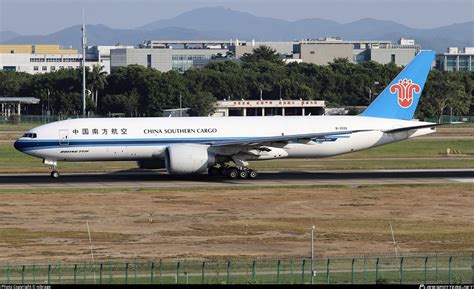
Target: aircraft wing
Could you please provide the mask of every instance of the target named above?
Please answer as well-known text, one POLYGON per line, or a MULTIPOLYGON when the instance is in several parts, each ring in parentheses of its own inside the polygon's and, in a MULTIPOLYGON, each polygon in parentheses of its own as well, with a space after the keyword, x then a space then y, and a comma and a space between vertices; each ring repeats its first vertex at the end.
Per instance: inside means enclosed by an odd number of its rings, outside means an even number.
MULTIPOLYGON (((232 146, 239 145, 243 146, 252 145, 259 145, 264 143, 273 142, 279 142, 302 141, 300 140, 307 141, 317 138, 321 138, 339 135, 348 135, 359 132, 374 131, 371 129, 367 129, 365 130, 357 130, 339 131, 327 132, 315 133, 303 134, 283 135, 277 136, 257 137, 253 137, 237 138, 229 140, 220 140, 207 142, 206 144, 217 147, 220 146, 232 146)), ((391 133, 403 131, 407 131, 413 129, 417 129, 433 127, 438 125, 434 123, 432 124, 424 124, 422 125, 405 127, 393 129, 383 130, 384 133, 391 133)))
POLYGON ((308 141, 315 138, 321 138, 338 135, 345 135, 352 134, 358 132, 367 131, 369 130, 353 130, 351 131, 341 131, 327 132, 304 134, 284 135, 276 136, 258 137, 254 137, 238 138, 230 140, 225 140, 213 141, 206 143, 212 146, 217 146, 250 145, 258 145, 263 143, 274 142, 285 142, 302 140, 306 140, 308 141))

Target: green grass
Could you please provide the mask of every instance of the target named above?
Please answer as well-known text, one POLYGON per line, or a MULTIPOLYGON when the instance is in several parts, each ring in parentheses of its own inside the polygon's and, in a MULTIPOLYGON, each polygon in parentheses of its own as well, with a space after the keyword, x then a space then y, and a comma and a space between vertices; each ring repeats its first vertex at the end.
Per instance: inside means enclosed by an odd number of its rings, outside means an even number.
MULTIPOLYGON (((406 169, 455 168, 474 168, 474 139, 455 140, 425 139, 418 140, 414 139, 353 153, 330 158, 304 160, 292 159, 252 162, 250 166, 262 170, 336 170, 359 169, 406 169), (458 150, 462 155, 446 157, 446 148, 458 150)), ((19 152, 14 149, 12 143, 0 143, 0 173, 29 172, 48 172, 48 168, 42 164, 40 159, 19 152)), ((137 168, 135 162, 82 162, 76 163, 60 162, 59 167, 62 172, 110 172, 137 168)))
POLYGON ((374 160, 339 160, 317 159, 302 163, 294 160, 286 162, 282 161, 252 162, 251 167, 260 170, 296 171, 327 170, 356 170, 379 169, 437 169, 444 168, 448 169, 465 168, 474 168, 474 159, 456 159, 434 160, 427 159, 409 160, 401 158, 398 160, 386 160, 382 159, 374 160))
POLYGON ((16 124, 0 123, 0 132, 3 131, 26 131, 32 128, 42 125, 42 123, 32 123, 16 124))
MULTIPOLYGON (((88 238, 87 232, 83 231, 42 231, 28 230, 17 228, 0 228, 0 236, 2 236, 2 241, 6 243, 10 243, 12 245, 21 245, 27 243, 34 243, 35 239, 48 238, 52 237, 57 238, 86 239, 88 238)), ((94 234, 94 238, 101 241, 123 241, 128 240, 126 235, 116 233, 96 232, 94 234)))
POLYGON ((338 156, 335 158, 355 158, 353 159, 362 158, 430 158, 444 156, 446 155, 446 149, 449 148, 458 150, 464 154, 466 154, 474 156, 474 140, 462 140, 464 139, 457 140, 421 139, 413 139, 399 142, 362 151, 350 154, 338 156))

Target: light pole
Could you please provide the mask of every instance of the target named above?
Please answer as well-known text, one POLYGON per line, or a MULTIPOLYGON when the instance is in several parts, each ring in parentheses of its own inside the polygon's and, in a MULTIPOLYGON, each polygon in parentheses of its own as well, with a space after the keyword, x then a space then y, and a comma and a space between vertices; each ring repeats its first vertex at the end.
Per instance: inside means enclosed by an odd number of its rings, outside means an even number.
POLYGON ((48 101, 47 108, 47 116, 49 117, 51 113, 50 104, 50 91, 48 88, 47 93, 47 103, 48 101))
POLYGON ((86 45, 86 39, 84 17, 84 8, 83 10, 83 15, 82 32, 82 78, 83 84, 82 82, 83 88, 82 86, 83 94, 83 101, 82 114, 84 118, 86 114, 86 75, 85 71, 86 45))
POLYGON ((315 272, 313 268, 314 256, 314 237, 315 225, 313 225, 311 229, 311 284, 313 284, 314 280, 315 272))

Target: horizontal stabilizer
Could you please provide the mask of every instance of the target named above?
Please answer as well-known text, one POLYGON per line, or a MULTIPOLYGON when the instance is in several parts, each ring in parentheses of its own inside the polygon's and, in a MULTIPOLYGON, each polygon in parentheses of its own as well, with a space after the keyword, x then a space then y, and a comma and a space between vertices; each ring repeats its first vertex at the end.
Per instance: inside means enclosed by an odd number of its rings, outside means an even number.
POLYGON ((411 126, 399 128, 387 130, 382 131, 385 133, 392 133, 397 132, 406 131, 414 129, 418 129, 427 128, 433 127, 433 128, 437 126, 438 125, 434 123, 432 124, 428 124, 416 126, 411 126))

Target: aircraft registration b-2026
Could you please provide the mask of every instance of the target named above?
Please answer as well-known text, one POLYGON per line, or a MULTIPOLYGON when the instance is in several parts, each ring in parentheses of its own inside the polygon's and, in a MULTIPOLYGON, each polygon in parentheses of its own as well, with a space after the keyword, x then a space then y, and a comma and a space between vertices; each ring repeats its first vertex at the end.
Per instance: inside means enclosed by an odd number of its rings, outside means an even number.
POLYGON ((27 154, 43 159, 43 163, 52 167, 51 177, 59 178, 57 167, 58 161, 82 162, 97 161, 137 161, 139 168, 166 168, 169 174, 197 174, 207 172, 211 175, 226 175, 231 178, 257 178, 257 172, 249 167, 248 161, 287 158, 317 158, 328 157, 362 150, 433 133, 436 129, 436 123, 424 122, 412 120, 434 58, 434 51, 420 51, 416 57, 402 70, 382 92, 361 114, 354 116, 278 116, 256 117, 227 117, 163 118, 158 117, 136 118, 105 118, 71 119, 47 124, 31 129, 13 143, 16 149, 27 154), (230 162, 235 163, 235 167, 226 165, 230 162))

